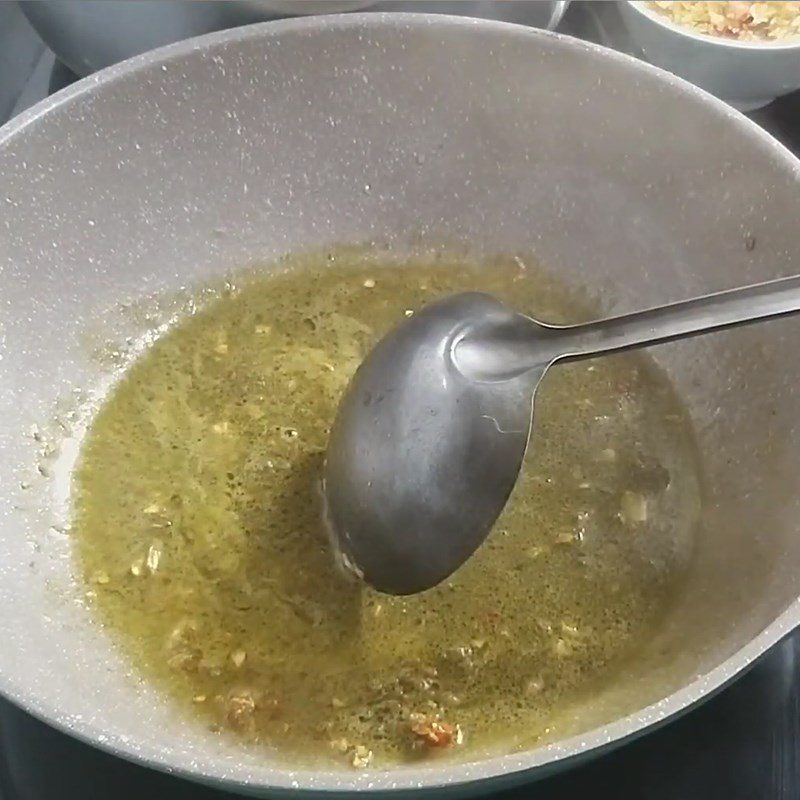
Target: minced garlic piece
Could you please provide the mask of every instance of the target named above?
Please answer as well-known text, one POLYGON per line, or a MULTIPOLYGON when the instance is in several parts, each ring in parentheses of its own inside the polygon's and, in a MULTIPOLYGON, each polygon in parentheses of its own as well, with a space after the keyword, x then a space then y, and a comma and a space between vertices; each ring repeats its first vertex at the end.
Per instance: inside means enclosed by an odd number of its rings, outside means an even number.
POLYGON ((623 522, 627 525, 631 525, 646 522, 648 517, 647 504, 647 499, 641 494, 629 491, 625 491, 622 496, 621 503, 621 517, 623 522))
POLYGON ((148 569, 151 574, 155 573, 158 568, 160 562, 162 551, 162 546, 160 542, 155 542, 149 547, 145 562, 148 569))
POLYGON ((361 769, 368 767, 373 759, 373 752, 361 744, 353 749, 351 756, 351 763, 354 768, 361 769))
POLYGON ((553 647, 554 654, 559 658, 564 658, 569 656, 572 654, 573 650, 572 646, 563 638, 558 637, 554 642, 553 647))

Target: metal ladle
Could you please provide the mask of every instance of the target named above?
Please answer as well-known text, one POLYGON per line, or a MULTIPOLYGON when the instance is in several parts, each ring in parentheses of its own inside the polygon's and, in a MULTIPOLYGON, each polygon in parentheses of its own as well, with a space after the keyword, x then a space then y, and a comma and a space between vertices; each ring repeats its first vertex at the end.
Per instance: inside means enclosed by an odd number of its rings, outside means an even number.
POLYGON ((516 312, 488 294, 461 293, 426 306, 386 335, 361 364, 341 401, 329 441, 323 480, 327 525, 341 562, 378 590, 397 595, 413 594, 437 585, 462 565, 483 542, 507 501, 518 476, 530 437, 534 393, 551 365, 651 345, 800 312, 800 275, 581 325, 550 326, 516 312))

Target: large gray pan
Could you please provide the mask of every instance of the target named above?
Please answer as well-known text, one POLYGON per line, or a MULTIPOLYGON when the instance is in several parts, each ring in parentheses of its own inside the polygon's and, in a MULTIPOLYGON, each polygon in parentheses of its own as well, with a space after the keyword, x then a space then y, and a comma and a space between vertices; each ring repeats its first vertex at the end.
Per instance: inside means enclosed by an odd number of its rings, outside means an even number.
POLYGON ((60 445, 60 457, 37 476, 38 448, 29 431, 74 407, 74 390, 101 393, 109 378, 90 352, 98 338, 135 336, 134 324, 119 305, 201 283, 231 268, 332 242, 379 241, 398 249, 441 247, 532 253, 553 271, 599 295, 608 311, 622 311, 797 272, 800 268, 800 177, 796 160, 747 119, 688 85, 626 57, 562 37, 497 23, 444 17, 360 15, 287 21, 210 35, 136 58, 81 82, 17 118, 0 133, 0 623, 0 691, 51 724, 128 758, 241 791, 448 788, 465 792, 543 775, 635 736, 689 708, 735 677, 800 620, 800 322, 789 320, 653 350, 676 384, 695 421, 707 482, 706 508, 689 583, 656 638, 643 648, 627 674, 573 709, 573 737, 525 752, 477 758, 467 766, 437 763, 369 773, 291 771, 269 756, 211 735, 135 675, 85 608, 72 578, 69 535, 60 532, 77 430, 60 445))

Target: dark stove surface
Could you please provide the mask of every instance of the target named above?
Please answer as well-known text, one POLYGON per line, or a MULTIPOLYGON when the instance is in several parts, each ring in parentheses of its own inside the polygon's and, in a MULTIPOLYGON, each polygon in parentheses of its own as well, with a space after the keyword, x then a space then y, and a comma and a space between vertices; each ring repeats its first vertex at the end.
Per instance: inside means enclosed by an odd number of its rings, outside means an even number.
MULTIPOLYGON (((498 800, 562 800, 589 796, 625 800, 800 800, 800 631, 776 646, 748 673, 711 700, 663 728, 583 766, 532 785, 495 795, 498 800)), ((58 732, 0 699, 0 800, 124 800, 154 797, 175 800, 222 800, 233 796, 116 759, 58 732)), ((14 5, 0 0, 0 123, 47 95, 72 83, 77 78, 40 43, 14 5)), ((612 3, 573 3, 560 29, 622 50, 630 50, 612 3)), ((800 154, 800 91, 749 115, 794 152, 800 154)))

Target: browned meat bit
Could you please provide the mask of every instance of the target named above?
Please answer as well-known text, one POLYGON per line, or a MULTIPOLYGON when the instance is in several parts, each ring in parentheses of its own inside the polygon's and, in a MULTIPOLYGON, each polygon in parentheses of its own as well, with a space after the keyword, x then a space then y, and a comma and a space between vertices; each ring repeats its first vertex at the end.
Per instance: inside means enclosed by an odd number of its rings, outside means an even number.
POLYGON ((491 628, 495 628, 502 622, 503 616, 502 612, 495 608, 488 610, 485 616, 487 622, 491 628))
POLYGON ((252 726, 253 722, 253 715, 256 709, 256 702, 251 692, 244 690, 233 694, 228 698, 227 705, 227 719, 229 724, 234 728, 238 730, 244 730, 252 726))
POLYGON ((412 714, 410 718, 410 728, 419 743, 435 748, 445 748, 462 742, 463 736, 461 729, 457 726, 419 714, 412 714))

